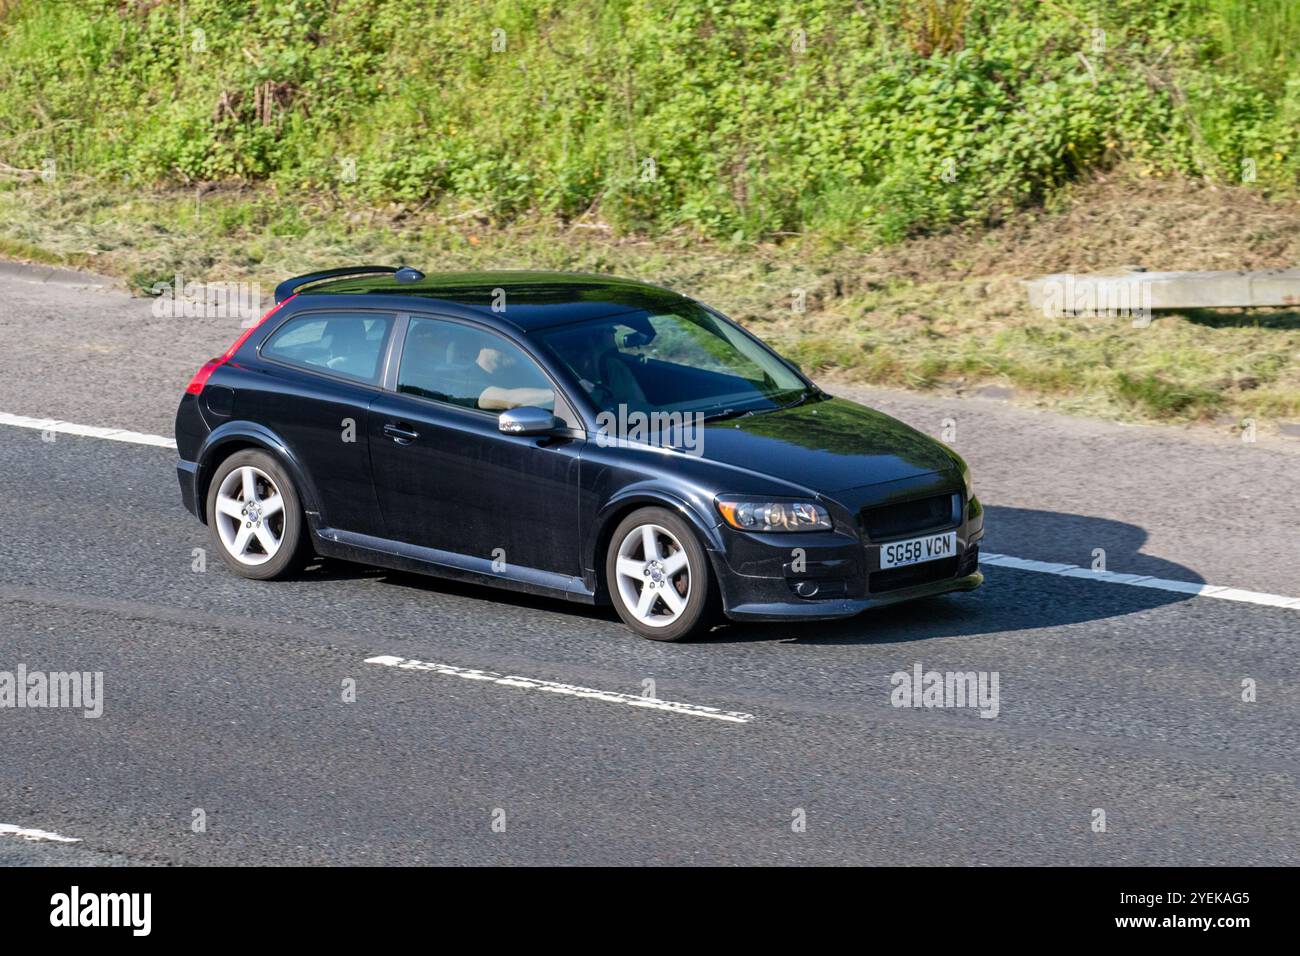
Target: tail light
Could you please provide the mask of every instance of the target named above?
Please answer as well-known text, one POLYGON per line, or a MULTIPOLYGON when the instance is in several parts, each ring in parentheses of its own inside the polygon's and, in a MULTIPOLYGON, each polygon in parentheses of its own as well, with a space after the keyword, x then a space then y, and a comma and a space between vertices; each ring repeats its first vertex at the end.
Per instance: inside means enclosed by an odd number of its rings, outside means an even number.
POLYGON ((230 361, 253 333, 273 315, 296 296, 290 296, 271 308, 254 324, 244 331, 225 353, 206 362, 198 371, 190 382, 186 389, 186 393, 197 395, 201 393, 215 370, 230 361))

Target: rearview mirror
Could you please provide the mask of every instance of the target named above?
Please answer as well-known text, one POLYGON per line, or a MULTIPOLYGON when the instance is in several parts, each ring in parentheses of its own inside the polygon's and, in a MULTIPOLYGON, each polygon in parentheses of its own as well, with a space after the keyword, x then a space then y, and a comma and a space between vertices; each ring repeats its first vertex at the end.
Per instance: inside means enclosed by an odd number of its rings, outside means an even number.
POLYGON ((502 412, 498 419, 499 432, 516 435, 540 435, 552 433, 559 424, 559 420, 550 412, 538 407, 530 406, 522 406, 502 412))

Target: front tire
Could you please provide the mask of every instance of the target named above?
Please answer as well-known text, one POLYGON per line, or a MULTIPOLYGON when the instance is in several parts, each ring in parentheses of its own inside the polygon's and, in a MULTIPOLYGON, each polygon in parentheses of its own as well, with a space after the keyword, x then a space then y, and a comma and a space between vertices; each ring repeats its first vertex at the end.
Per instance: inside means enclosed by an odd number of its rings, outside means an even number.
POLYGON ((645 638, 660 641, 680 641, 707 628, 713 583, 708 559, 692 528, 676 514, 663 508, 652 507, 636 511, 621 521, 612 535, 607 553, 605 578, 612 602, 621 619, 634 631, 645 638))
POLYGON ((288 576, 300 570, 306 562, 309 536, 298 494, 286 470, 272 455, 259 450, 243 450, 229 457, 218 466, 208 489, 206 512, 211 539, 226 565, 238 575, 255 580, 268 580, 288 576))

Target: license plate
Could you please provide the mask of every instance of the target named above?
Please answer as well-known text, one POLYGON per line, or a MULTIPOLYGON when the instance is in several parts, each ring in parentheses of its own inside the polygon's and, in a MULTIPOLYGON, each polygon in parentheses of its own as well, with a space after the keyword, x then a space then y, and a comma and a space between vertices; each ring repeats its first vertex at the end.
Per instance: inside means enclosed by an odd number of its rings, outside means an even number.
POLYGON ((882 545, 880 551, 880 568, 885 569, 905 566, 956 556, 957 535, 956 530, 882 545))

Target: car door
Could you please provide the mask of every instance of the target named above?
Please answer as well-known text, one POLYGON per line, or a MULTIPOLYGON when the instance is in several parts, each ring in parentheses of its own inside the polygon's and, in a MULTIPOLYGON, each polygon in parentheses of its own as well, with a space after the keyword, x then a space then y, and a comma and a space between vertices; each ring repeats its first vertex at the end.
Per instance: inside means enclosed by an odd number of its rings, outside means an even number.
POLYGON ((521 436, 500 433, 497 418, 504 406, 532 404, 571 415, 553 382, 528 353, 498 332, 465 320, 413 315, 400 324, 401 346, 395 381, 370 407, 370 444, 375 487, 389 539, 477 560, 467 566, 481 568, 492 562, 492 571, 564 588, 572 583, 547 577, 580 578, 578 511, 579 440, 565 436, 521 436))
POLYGON ((379 393, 383 364, 396 313, 364 310, 312 310, 294 314, 274 330, 258 350, 265 375, 253 376, 239 391, 237 415, 265 424, 279 434, 309 477, 318 495, 321 526, 371 535, 382 534, 382 523, 373 489, 367 435, 368 408, 379 393))

